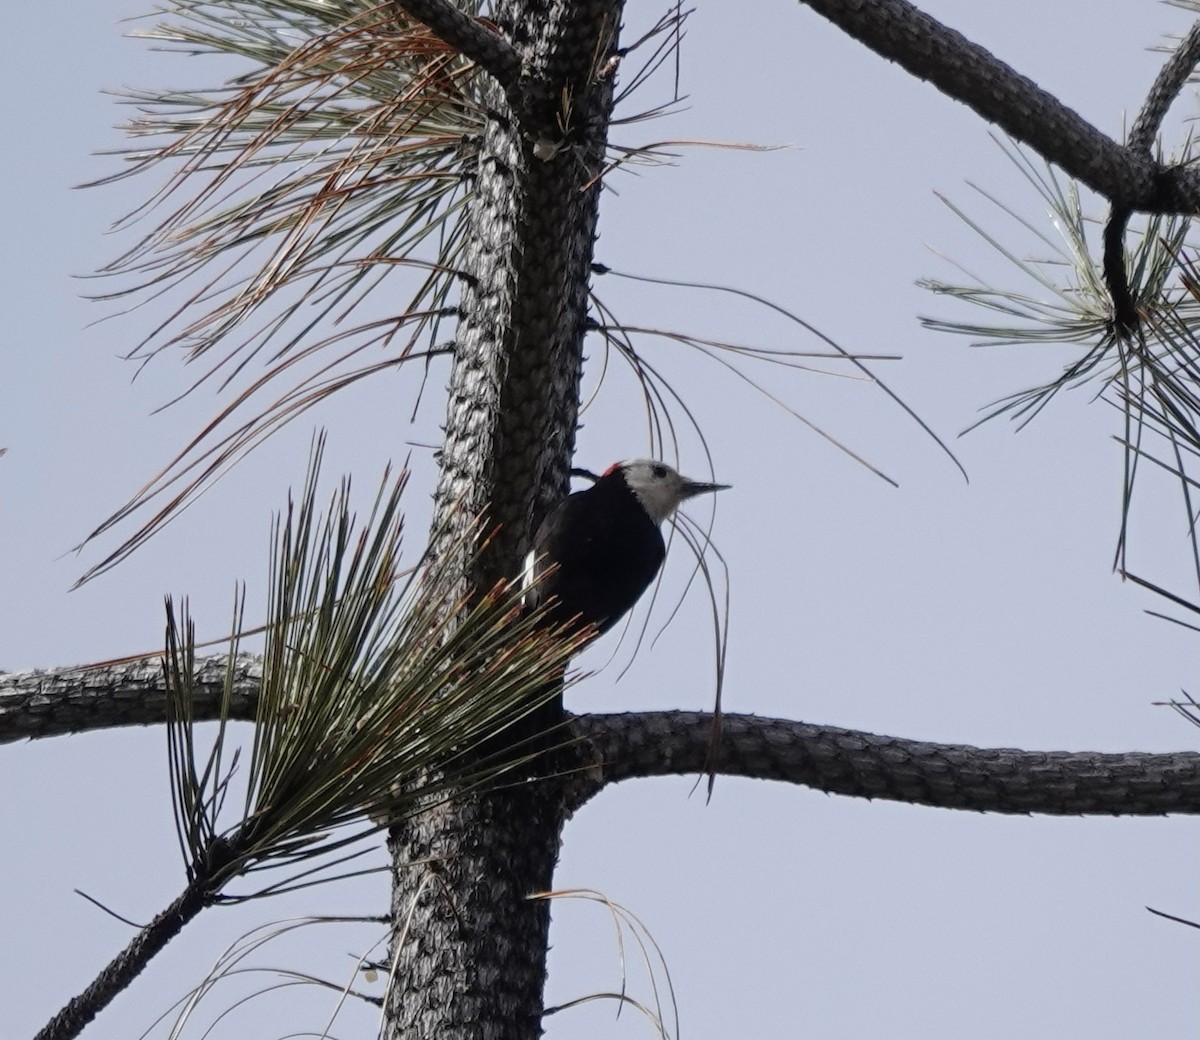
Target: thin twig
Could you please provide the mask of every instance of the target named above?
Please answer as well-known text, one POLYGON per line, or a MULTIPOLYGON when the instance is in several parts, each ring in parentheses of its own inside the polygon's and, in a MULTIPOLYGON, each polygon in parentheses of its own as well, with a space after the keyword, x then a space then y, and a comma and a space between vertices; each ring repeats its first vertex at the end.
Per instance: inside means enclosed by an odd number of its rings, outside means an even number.
POLYGON ((1110 206, 1110 213, 1103 232, 1103 272, 1113 310, 1111 324, 1114 332, 1118 335, 1131 338, 1139 328, 1140 318, 1129 284, 1125 260, 1125 233, 1132 210, 1127 206, 1114 205, 1110 206))
POLYGON ((1151 913, 1162 918, 1194 928, 1200 928, 1200 923, 1155 909, 1155 908, 1147 906, 1145 909, 1151 913))

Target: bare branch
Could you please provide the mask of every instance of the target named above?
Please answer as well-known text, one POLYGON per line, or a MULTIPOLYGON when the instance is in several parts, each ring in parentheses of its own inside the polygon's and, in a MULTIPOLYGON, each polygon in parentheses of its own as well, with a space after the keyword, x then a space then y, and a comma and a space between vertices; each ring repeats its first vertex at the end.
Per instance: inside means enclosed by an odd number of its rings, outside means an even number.
POLYGON ((1103 272, 1112 307, 1111 325, 1118 335, 1133 337, 1140 325, 1141 319, 1129 283, 1126 267, 1125 244, 1125 234, 1132 211, 1128 206, 1112 205, 1103 232, 1103 272))
POLYGON ((838 0, 803 0, 807 5, 865 45, 964 104, 1117 205, 1158 213, 1193 213, 1200 201, 1200 175, 1183 167, 1164 168, 1145 153, 1118 144, 1050 94, 981 47, 902 0, 861 0, 857 4, 838 0))
MULTIPOLYGON (((719 774, 778 780, 856 797, 883 798, 947 808, 1010 813, 1149 815, 1168 813, 1200 814, 1200 753, 1184 752, 1161 754, 1027 751, 938 744, 793 721, 744 715, 723 715, 719 774)), ((127 725, 165 723, 165 684, 158 660, 145 659, 141 662, 0 676, 0 742, 127 725)), ((603 765, 575 786, 571 796, 577 808, 605 785, 627 779, 704 772, 712 729, 711 713, 646 712, 614 715, 580 715, 571 720, 577 734, 593 745, 603 765)), ((217 718, 226 659, 219 655, 196 662, 200 697, 194 705, 194 718, 217 718)), ((246 655, 238 661, 230 717, 251 720, 255 717, 260 677, 256 659, 246 655)))
MULTIPOLYGON (((748 715, 723 715, 718 774, 800 783, 831 793, 948 808, 1008 813, 1147 815, 1200 813, 1200 753, 1167 753, 1034 752, 930 743, 837 728, 748 715)), ((578 716, 572 721, 577 733, 592 743, 602 760, 598 777, 589 778, 576 793, 580 805, 607 784, 631 778, 696 773, 710 767, 711 713, 677 711, 578 716)))
POLYGON ((472 17, 446 0, 392 0, 392 6, 402 20, 414 19, 423 24, 438 38, 486 71, 508 92, 515 89, 520 75, 521 65, 518 53, 506 39, 480 19, 472 17))
POLYGON ((1185 85, 1200 59, 1200 19, 1180 42, 1160 71, 1146 98, 1130 133, 1127 144, 1130 149, 1150 154, 1157 135, 1167 111, 1185 85))
POLYGON ((118 995, 125 990, 159 952, 203 909, 213 902, 212 880, 219 874, 221 864, 214 861, 211 872, 197 878, 166 908, 138 933, 125 949, 112 960, 83 991, 69 1001, 36 1035, 34 1040, 72 1040, 118 995))
MULTIPOLYGON (((0 674, 0 744, 123 726, 165 724, 167 717, 167 687, 159 653, 114 662, 45 671, 0 674)), ((217 719, 229 660, 224 654, 197 660, 193 692, 196 718, 217 719)), ((244 653, 238 657, 229 717, 251 722, 255 717, 261 677, 262 658, 244 653)))
MULTIPOLYGON (((1128 138, 1127 146, 1131 151, 1151 157, 1154 142, 1168 109, 1184 86, 1200 58, 1200 21, 1198 19, 1162 68, 1145 100, 1128 138)), ((1140 318, 1130 290, 1125 258, 1124 237, 1131 211, 1130 207, 1113 203, 1104 231, 1103 269, 1113 306, 1113 323, 1118 333, 1132 336, 1140 324, 1140 318)))

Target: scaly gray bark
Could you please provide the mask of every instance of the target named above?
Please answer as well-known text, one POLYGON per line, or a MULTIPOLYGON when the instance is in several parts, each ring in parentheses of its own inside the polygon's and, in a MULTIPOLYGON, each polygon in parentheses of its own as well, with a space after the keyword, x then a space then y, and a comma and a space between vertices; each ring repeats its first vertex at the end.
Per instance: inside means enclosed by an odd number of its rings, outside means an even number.
MULTIPOLYGON (((1112 753, 991 749, 926 742, 783 719, 744 715, 723 716, 718 774, 799 784, 832 793, 972 811, 1069 815, 1123 815, 1200 814, 1200 753, 1112 753)), ((0 743, 131 725, 165 724, 165 686, 159 664, 145 662, 90 668, 0 675, 0 743)), ((608 784, 643 777, 698 773, 707 767, 712 718, 708 713, 669 711, 570 716, 572 730, 582 740, 581 756, 592 768, 570 780, 561 793, 561 811, 571 813, 608 784)), ((197 661, 196 674, 202 690, 193 705, 196 719, 216 719, 227 660, 216 656, 197 661)), ((231 718, 255 719, 260 673, 255 659, 244 655, 235 663, 231 718)))
MULTIPOLYGON (((167 720, 167 690, 161 657, 151 656, 116 663, 0 674, 0 744, 124 726, 165 724, 167 720)), ((196 661, 194 704, 197 719, 216 719, 228 668, 228 657, 216 654, 196 661)), ((235 660, 231 717, 239 719, 254 720, 262 673, 260 657, 243 653, 235 660)))
POLYGON ((1061 101, 981 47, 903 0, 800 0, 866 46, 968 107, 1118 206, 1134 211, 1191 214, 1200 206, 1200 172, 1191 164, 1164 167, 1142 149, 1123 146, 1102 133, 1061 101))
MULTIPOLYGON (((1069 815, 1154 815, 1195 812, 1200 805, 1200 754, 1189 752, 1159 755, 1138 753, 1050 752, 982 748, 910 740, 788 720, 736 715, 722 719, 722 738, 716 770, 719 774, 786 781, 837 794, 967 810, 1007 813, 1069 815)), ((577 735, 589 742, 600 766, 584 776, 573 794, 579 806, 607 784, 636 777, 700 773, 710 766, 711 714, 670 711, 576 717, 572 722, 577 735)))
MULTIPOLYGON (((492 82, 485 93, 485 107, 491 112, 479 148, 462 275, 463 287, 431 547, 443 559, 457 553, 463 584, 447 594, 477 593, 518 574, 536 514, 567 491, 577 414, 589 277, 612 96, 611 69, 621 15, 621 0, 507 0, 491 16, 521 59, 519 82, 492 82), (481 514, 495 535, 484 554, 470 562, 463 534, 466 524, 481 514)), ((510 789, 465 795, 397 824, 389 838, 393 859, 393 980, 386 1005, 387 1035, 395 1040, 530 1040, 540 1035, 549 923, 548 902, 528 898, 551 887, 565 815, 561 783, 533 782, 510 789)), ((459 31, 451 18, 444 31, 459 31)))

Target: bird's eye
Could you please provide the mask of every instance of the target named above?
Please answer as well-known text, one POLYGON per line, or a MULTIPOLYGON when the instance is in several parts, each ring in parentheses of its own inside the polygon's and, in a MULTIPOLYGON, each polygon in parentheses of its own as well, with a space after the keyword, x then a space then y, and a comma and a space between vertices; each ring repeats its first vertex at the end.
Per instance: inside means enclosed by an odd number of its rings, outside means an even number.
POLYGON ((660 464, 658 464, 653 466, 652 472, 656 479, 665 479, 667 475, 667 471, 666 467, 660 464))

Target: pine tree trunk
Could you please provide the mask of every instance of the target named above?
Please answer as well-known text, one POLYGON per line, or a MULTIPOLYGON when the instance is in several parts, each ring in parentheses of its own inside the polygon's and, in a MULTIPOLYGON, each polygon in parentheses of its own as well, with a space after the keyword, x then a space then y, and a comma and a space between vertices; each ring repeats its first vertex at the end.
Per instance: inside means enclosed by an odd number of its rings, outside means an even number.
POLYGON ((562 818, 556 784, 541 781, 512 790, 458 799, 417 817, 392 832, 392 850, 396 866, 392 906, 395 942, 402 943, 389 1005, 391 1036, 408 1040, 436 1037, 523 1040, 539 1037, 549 920, 548 902, 528 899, 531 893, 549 890, 557 857, 562 818))
MULTIPOLYGON (((459 568, 465 589, 476 592, 519 572, 535 516, 566 492, 577 414, 589 275, 613 89, 606 62, 615 53, 621 10, 620 0, 511 0, 498 6, 494 19, 522 57, 521 113, 509 107, 514 91, 488 90, 493 113, 480 144, 463 278, 463 294, 434 522, 434 552, 457 552, 462 525, 482 512, 499 532, 483 558, 459 568)), ((549 920, 548 903, 528 897, 551 886, 564 814, 558 782, 537 781, 498 791, 455 798, 397 826, 392 832, 394 977, 388 1000, 389 1037, 398 1040, 528 1040, 539 1037, 549 920)))

